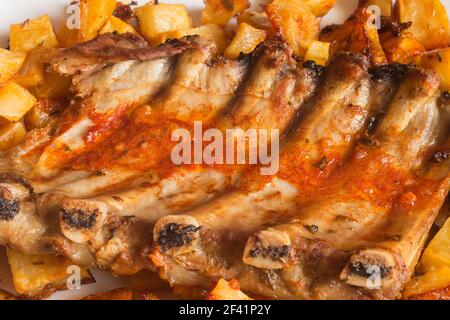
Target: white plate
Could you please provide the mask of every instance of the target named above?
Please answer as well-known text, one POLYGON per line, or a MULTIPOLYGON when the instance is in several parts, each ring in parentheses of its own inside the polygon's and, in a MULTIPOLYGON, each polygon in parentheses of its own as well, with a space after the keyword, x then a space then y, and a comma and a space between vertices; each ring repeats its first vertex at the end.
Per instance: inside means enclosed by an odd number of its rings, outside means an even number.
MULTIPOLYGON (((20 23, 30 18, 35 18, 45 14, 49 14, 55 26, 60 25, 65 21, 65 8, 71 0, 12 0, 0 12, 0 47, 6 47, 8 43, 9 26, 14 23, 20 23)), ((127 285, 127 280, 123 278, 115 278, 105 272, 93 271, 96 280, 95 284, 83 286, 81 290, 59 292, 53 295, 50 299, 77 299, 93 293, 107 291, 127 285)), ((324 25, 332 23, 342 23, 357 6, 358 0, 337 0, 337 5, 333 9, 323 20, 324 25)), ((0 249, 0 288, 15 292, 12 285, 10 272, 2 249, 0 249)), ((182 3, 186 5, 194 18, 194 22, 198 23, 200 13, 203 6, 203 0, 163 0, 160 2, 169 3, 182 3)), ((253 0, 253 6, 256 10, 259 5, 265 1, 261 0, 253 0)), ((450 10, 450 0, 441 0, 445 5, 450 10)), ((140 0, 139 3, 143 3, 148 2, 145 0, 140 0)))

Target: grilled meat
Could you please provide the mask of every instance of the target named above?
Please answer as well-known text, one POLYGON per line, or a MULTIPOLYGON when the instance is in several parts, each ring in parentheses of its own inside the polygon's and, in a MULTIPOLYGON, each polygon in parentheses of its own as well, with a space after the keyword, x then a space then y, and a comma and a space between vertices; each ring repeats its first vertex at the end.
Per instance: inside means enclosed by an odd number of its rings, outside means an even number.
POLYGON ((290 56, 284 45, 276 41, 263 43, 253 54, 238 61, 217 58, 212 42, 196 37, 189 37, 153 48, 137 36, 109 34, 50 56, 50 67, 59 73, 73 76, 74 99, 64 113, 45 128, 33 131, 23 144, 0 155, 0 244, 11 246, 31 254, 54 253, 65 255, 80 264, 108 269, 117 274, 133 274, 142 269, 158 270, 161 276, 174 285, 203 286, 218 278, 239 279, 244 290, 274 298, 339 299, 395 298, 412 273, 428 233, 449 190, 449 158, 438 155, 448 151, 449 103, 438 91, 439 81, 433 73, 409 66, 395 65, 369 70, 367 59, 360 55, 344 54, 337 56, 320 80, 321 70, 308 63, 302 68, 290 56), (283 135, 278 174, 261 177, 261 166, 221 164, 174 165, 171 158, 174 143, 170 134, 180 127, 190 132, 199 120, 205 129, 279 129, 283 135))
MULTIPOLYGON (((437 77, 430 72, 410 68, 404 75, 394 96, 387 94, 372 105, 378 111, 388 102, 387 114, 379 113, 380 122, 374 131, 372 121, 367 122, 369 111, 363 119, 360 112, 353 114, 354 118, 339 116, 340 126, 327 127, 326 117, 319 122, 320 110, 327 100, 321 94, 335 102, 334 111, 348 107, 348 92, 355 95, 355 73, 338 72, 341 81, 339 89, 335 91, 328 89, 336 86, 335 80, 318 95, 315 109, 310 116, 316 123, 311 128, 321 128, 320 135, 341 133, 345 139, 315 138, 306 135, 309 122, 307 117, 300 125, 297 133, 281 154, 281 172, 269 182, 250 176, 242 188, 211 203, 180 215, 164 217, 156 224, 154 238, 158 245, 151 258, 160 268, 162 276, 177 285, 181 280, 171 271, 178 270, 173 265, 198 274, 200 281, 222 277, 240 279, 243 288, 266 296, 289 298, 395 298, 411 274, 429 230, 449 190, 448 179, 449 164, 445 161, 429 168, 427 173, 422 174, 428 154, 448 133, 448 105, 440 105, 437 77), (360 143, 346 161, 346 155, 352 148, 357 135, 367 124, 369 131, 359 138, 360 143), (193 226, 180 243, 165 239, 177 237, 177 230, 182 230, 188 225, 193 226), (316 151, 317 146, 324 146, 333 152, 316 151), (342 79, 342 74, 346 74, 349 79, 342 79), (312 140, 312 151, 307 147, 312 140), (267 274, 272 281, 268 284, 267 274)), ((337 72, 331 65, 329 73, 337 72)), ((352 95, 350 101, 359 101, 352 95)), ((335 118, 330 116, 331 124, 335 118)))

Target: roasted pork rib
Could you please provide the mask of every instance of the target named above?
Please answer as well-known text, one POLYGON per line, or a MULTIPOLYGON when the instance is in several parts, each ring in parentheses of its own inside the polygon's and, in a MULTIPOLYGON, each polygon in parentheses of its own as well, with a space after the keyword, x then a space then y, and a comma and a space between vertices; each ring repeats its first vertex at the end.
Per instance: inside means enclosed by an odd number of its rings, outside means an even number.
MULTIPOLYGON (((341 72, 331 66, 329 72, 330 87, 324 86, 316 98, 315 109, 300 125, 290 144, 281 155, 281 172, 264 184, 252 174, 241 189, 226 195, 216 201, 181 215, 164 217, 156 224, 154 237, 158 247, 151 257, 161 269, 162 275, 173 283, 185 284, 180 275, 180 267, 197 274, 201 283, 206 278, 239 278, 244 289, 268 296, 287 298, 396 298, 405 282, 410 277, 432 223, 444 201, 449 188, 449 161, 430 166, 427 162, 433 149, 441 144, 448 133, 448 103, 438 92, 439 81, 433 73, 412 68, 404 71, 397 90, 372 104, 356 95, 355 83, 362 83, 356 72, 341 72), (379 112, 387 102, 387 107, 373 133, 358 138, 358 134, 364 129, 370 116, 369 105, 379 112), (332 111, 360 109, 354 113, 340 115, 337 125, 331 111, 321 114, 320 110, 327 107, 327 100, 323 95, 334 101, 332 111), (311 137, 308 128, 310 121, 317 121, 311 128, 321 128, 318 141, 311 137), (178 230, 186 230, 186 224, 196 227, 182 234, 184 241, 177 241, 178 230), (332 79, 333 72, 340 77, 339 90, 332 91, 336 84, 332 79), (354 150, 352 142, 357 140, 361 143, 354 150), (351 157, 345 156, 353 149, 351 157), (326 146, 317 151, 317 146, 326 146)), ((192 274, 187 285, 195 285, 192 274)))
POLYGON ((243 289, 266 296, 280 298, 395 298, 412 273, 429 230, 449 190, 449 159, 432 156, 441 149, 448 150, 449 100, 438 91, 439 81, 433 73, 409 66, 395 65, 369 70, 367 59, 361 55, 339 54, 321 78, 322 69, 311 63, 300 66, 290 57, 285 45, 277 41, 264 42, 250 55, 238 61, 231 61, 216 56, 214 44, 199 37, 188 37, 153 48, 137 36, 108 34, 49 56, 49 66, 55 71, 73 77, 74 98, 65 112, 45 128, 31 132, 23 144, 0 155, 0 244, 11 246, 30 254, 53 253, 64 255, 80 264, 108 269, 117 274, 132 274, 142 269, 156 270, 173 285, 204 286, 219 278, 239 279, 243 289), (279 129, 283 135, 278 174, 261 177, 259 165, 175 165, 171 158, 173 130, 183 128, 191 132, 196 121, 201 121, 204 128, 234 129, 279 129))

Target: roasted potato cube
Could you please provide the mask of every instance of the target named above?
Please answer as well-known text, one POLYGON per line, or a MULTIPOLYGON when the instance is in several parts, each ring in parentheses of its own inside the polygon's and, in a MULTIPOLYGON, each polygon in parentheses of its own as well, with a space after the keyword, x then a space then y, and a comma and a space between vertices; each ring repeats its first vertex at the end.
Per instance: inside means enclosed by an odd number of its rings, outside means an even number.
POLYGON ((393 4, 392 0, 368 0, 367 3, 367 7, 373 6, 377 6, 379 7, 381 12, 380 12, 382 16, 388 17, 392 16, 393 8, 393 4))
POLYGON ((329 59, 329 57, 330 43, 326 42, 316 41, 314 41, 310 46, 307 51, 305 57, 305 61, 313 61, 317 64, 321 65, 326 66, 329 59))
POLYGON ((14 147, 24 141, 26 135, 26 131, 25 127, 22 122, 14 122, 6 124, 0 127, 0 151, 4 151, 14 147))
MULTIPOLYGON (((450 218, 444 225, 435 236, 429 244, 422 256, 421 261, 421 268, 426 272, 431 272, 440 268, 445 267, 450 268, 450 218)), ((449 284, 450 287, 450 281, 449 284)))
POLYGON ((107 21, 103 27, 100 31, 100 34, 111 33, 116 32, 120 34, 126 33, 130 33, 137 34, 136 30, 130 25, 129 24, 114 16, 110 16, 107 21))
POLYGON ((450 267, 442 267, 426 274, 412 279, 406 286, 403 295, 404 298, 408 298, 419 295, 438 290, 444 289, 450 286, 450 267))
POLYGON ((136 13, 139 20, 141 31, 144 36, 151 44, 156 45, 165 41, 164 34, 171 33, 181 30, 192 28, 192 21, 184 5, 166 4, 148 4, 137 9, 136 13))
POLYGON ((332 9, 336 2, 336 0, 299 0, 304 2, 309 5, 311 9, 310 9, 313 14, 320 17, 325 15, 332 9))
POLYGON ((264 30, 268 31, 272 31, 273 27, 271 23, 268 18, 267 14, 264 12, 259 12, 249 11, 249 10, 244 12, 237 17, 237 20, 239 24, 244 23, 246 23, 250 25, 255 28, 264 30))
POLYGON ((193 28, 177 31, 176 38, 179 38, 190 35, 198 35, 204 38, 214 41, 217 47, 219 53, 223 53, 228 43, 228 41, 222 28, 217 25, 213 24, 204 25, 199 27, 193 28))
POLYGON ((401 23, 412 22, 412 26, 408 29, 427 50, 448 47, 450 40, 450 27, 447 12, 440 0, 399 0, 398 3, 399 18, 401 23))
POLYGON ((69 29, 65 24, 61 26, 57 35, 58 41, 59 39, 60 46, 64 48, 68 48, 73 46, 81 41, 79 33, 79 30, 75 29, 69 29))
POLYGON ((10 30, 10 45, 11 51, 20 52, 27 52, 41 45, 48 48, 54 48, 58 46, 58 41, 48 16, 45 15, 39 18, 28 20, 21 24, 12 24, 10 30))
POLYGON ((35 88, 37 96, 40 98, 44 98, 55 99, 67 97, 70 93, 70 89, 72 82, 71 77, 63 76, 53 72, 46 72, 44 76, 44 81, 35 88))
POLYGON ((279 31, 283 37, 288 43, 296 55, 303 57, 309 47, 313 41, 318 40, 320 29, 320 19, 315 16, 310 10, 310 7, 304 2, 293 0, 274 0, 273 2, 266 6, 266 12, 275 29, 279 31))
POLYGON ((240 286, 238 281, 236 280, 227 281, 223 279, 220 279, 216 286, 211 292, 206 300, 253 300, 241 291, 240 290, 240 286))
POLYGON ((390 63, 398 63, 407 64, 412 62, 416 59, 424 54, 426 50, 415 38, 412 34, 406 33, 399 36, 392 35, 389 31, 387 35, 382 37, 382 46, 385 52, 387 58, 390 63))
POLYGON ((0 85, 8 81, 18 72, 25 60, 26 54, 19 52, 14 52, 1 48, 0 49, 0 85))
POLYGON ((230 59, 234 59, 238 58, 241 53, 245 54, 249 54, 255 49, 257 45, 264 41, 266 37, 266 32, 263 30, 257 29, 246 23, 241 23, 238 27, 236 34, 230 44, 225 51, 225 56, 230 59))
MULTIPOLYGON (((28 255, 16 250, 8 249, 7 254, 8 261, 10 265, 13 278, 13 283, 16 290, 20 295, 32 298, 43 298, 51 294, 56 291, 67 289, 69 277, 73 274, 70 267, 74 266, 73 262, 65 258, 52 255, 38 255, 34 256, 28 255)), ((94 282, 93 278, 88 270, 80 268, 80 283, 85 284, 94 282)))
POLYGON ((0 116, 10 121, 18 121, 35 105, 36 101, 35 97, 25 89, 14 82, 10 81, 7 84, 0 88, 0 116))
POLYGON ((17 300, 19 299, 10 293, 6 291, 0 289, 0 301, 11 300, 17 300))
POLYGON ((338 53, 342 51, 348 51, 356 53, 365 54, 371 61, 375 65, 382 65, 387 63, 387 59, 381 45, 377 29, 372 20, 372 12, 364 7, 360 7, 344 24, 331 26, 324 29, 321 35, 320 40, 324 42, 331 42, 330 52, 330 56, 333 57, 338 53))
POLYGON ((373 65, 383 65, 388 63, 387 59, 380 42, 378 31, 375 25, 373 25, 369 19, 364 26, 364 30, 367 38, 367 46, 369 49, 369 57, 373 65))
POLYGON ((50 53, 50 49, 40 46, 38 46, 27 53, 26 59, 22 67, 17 74, 14 79, 17 83, 23 86, 28 88, 36 86, 44 81, 44 67, 45 59, 46 55, 50 53))
POLYGON ((108 19, 113 13, 116 7, 116 0, 80 0, 80 14, 81 20, 79 34, 79 39, 82 41, 87 41, 92 39, 96 37, 103 26, 104 26, 108 19))
POLYGON ((220 26, 226 26, 231 18, 243 12, 250 7, 250 0, 204 0, 205 4, 204 10, 202 11, 201 18, 201 24, 216 24, 220 26))
POLYGON ((423 55, 418 64, 424 68, 431 69, 439 75, 441 79, 441 91, 450 91, 450 49, 443 49, 438 51, 433 52, 423 55))

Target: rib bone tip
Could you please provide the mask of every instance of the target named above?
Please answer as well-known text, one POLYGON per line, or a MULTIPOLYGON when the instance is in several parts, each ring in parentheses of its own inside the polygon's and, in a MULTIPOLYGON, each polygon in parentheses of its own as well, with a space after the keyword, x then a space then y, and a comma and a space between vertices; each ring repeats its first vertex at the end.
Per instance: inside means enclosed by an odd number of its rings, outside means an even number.
POLYGON ((154 240, 159 246, 162 251, 171 254, 184 254, 192 251, 197 247, 199 240, 199 232, 201 228, 197 220, 191 216, 183 215, 179 215, 175 216, 168 216, 159 220, 155 226, 154 231, 154 240))
POLYGON ((243 259, 244 263, 258 268, 274 270, 287 268, 290 264, 291 257, 292 245, 289 235, 284 232, 270 229, 259 232, 256 236, 249 238, 244 251, 243 259))
POLYGON ((340 279, 351 285, 365 288, 371 290, 379 290, 387 287, 397 279, 397 274, 398 270, 396 260, 392 253, 382 249, 366 249, 360 251, 352 256, 342 272, 341 271, 340 279))

